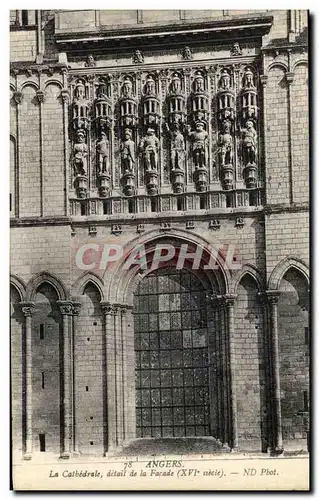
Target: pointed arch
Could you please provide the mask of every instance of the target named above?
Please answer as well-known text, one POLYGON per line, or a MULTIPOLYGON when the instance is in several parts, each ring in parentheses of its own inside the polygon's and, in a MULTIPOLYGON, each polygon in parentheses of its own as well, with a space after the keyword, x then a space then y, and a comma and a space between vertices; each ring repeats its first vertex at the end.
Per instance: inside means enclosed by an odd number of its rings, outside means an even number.
POLYGON ((212 269, 203 267, 199 270, 203 277, 210 285, 210 289, 211 293, 228 293, 231 280, 230 271, 226 268, 224 260, 221 254, 216 255, 214 251, 213 243, 206 240, 204 238, 193 232, 175 228, 171 228, 168 232, 157 229, 151 230, 136 238, 125 246, 123 250, 124 258, 114 263, 106 269, 105 278, 105 283, 107 283, 106 296, 106 300, 114 303, 125 303, 130 304, 133 298, 133 294, 139 281, 139 276, 147 274, 147 270, 142 270, 137 266, 133 266, 129 269, 123 269, 123 264, 126 257, 137 247, 142 247, 146 253, 146 257, 151 258, 157 243, 175 244, 178 247, 183 244, 188 244, 188 252, 192 251, 195 252, 197 247, 202 248, 202 263, 204 262, 206 266, 210 263, 210 258, 215 264, 216 269, 212 269))
POLYGON ((104 301, 104 283, 102 279, 96 274, 90 271, 86 271, 76 280, 72 286, 71 291, 72 297, 78 297, 83 294, 85 287, 90 283, 96 286, 99 291, 101 297, 101 301, 104 301))
POLYGON ((59 300, 66 300, 69 298, 69 294, 67 291, 65 286, 61 280, 56 276, 48 271, 44 271, 37 274, 29 280, 26 289, 26 301, 32 301, 35 299, 35 295, 38 288, 42 283, 48 283, 56 290, 59 300))
POLYGON ((297 257, 287 257, 279 262, 273 270, 269 278, 268 283, 268 289, 273 290, 279 290, 281 280, 285 274, 290 268, 294 268, 298 270, 306 279, 309 285, 309 268, 307 264, 301 259, 297 257))
POLYGON ((26 286, 23 280, 17 276, 13 274, 11 274, 10 277, 10 285, 11 285, 16 289, 19 294, 20 298, 20 301, 23 301, 26 293, 26 286))
POLYGON ((243 265, 241 269, 237 271, 234 275, 232 283, 232 292, 230 293, 237 293, 237 289, 239 284, 245 275, 247 275, 253 278, 256 283, 258 291, 262 291, 263 290, 265 285, 263 277, 259 270, 256 266, 247 263, 243 265))

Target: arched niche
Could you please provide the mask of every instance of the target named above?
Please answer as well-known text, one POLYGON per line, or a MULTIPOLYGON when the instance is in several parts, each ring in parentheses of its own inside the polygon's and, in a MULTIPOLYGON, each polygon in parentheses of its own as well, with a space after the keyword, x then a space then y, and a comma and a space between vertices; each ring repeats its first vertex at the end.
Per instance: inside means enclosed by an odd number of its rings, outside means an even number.
POLYGON ((76 419, 75 423, 76 435, 76 445, 80 453, 102 456, 106 448, 107 431, 106 388, 105 337, 103 331, 103 318, 101 306, 101 293, 97 285, 89 279, 84 285, 78 298, 81 305, 75 328, 74 339, 74 367, 76 419))
POLYGON ((285 449, 302 449, 307 450, 307 423, 309 407, 309 344, 310 340, 309 323, 309 302, 308 283, 304 274, 294 267, 289 267, 281 279, 279 288, 280 294, 278 302, 278 329, 281 397, 282 427, 284 445, 285 449))

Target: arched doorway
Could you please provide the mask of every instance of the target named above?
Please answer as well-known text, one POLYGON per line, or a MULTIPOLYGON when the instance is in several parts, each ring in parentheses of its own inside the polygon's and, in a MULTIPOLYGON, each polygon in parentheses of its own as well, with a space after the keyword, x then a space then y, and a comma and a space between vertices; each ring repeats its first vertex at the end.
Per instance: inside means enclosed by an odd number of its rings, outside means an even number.
POLYGON ((185 269, 166 268, 154 271, 146 275, 139 284, 134 297, 134 321, 136 396, 136 437, 168 437, 207 436, 212 435, 212 402, 215 392, 212 379, 213 370, 209 345, 209 336, 213 335, 212 331, 208 332, 207 323, 207 292, 201 280, 192 272, 185 269))

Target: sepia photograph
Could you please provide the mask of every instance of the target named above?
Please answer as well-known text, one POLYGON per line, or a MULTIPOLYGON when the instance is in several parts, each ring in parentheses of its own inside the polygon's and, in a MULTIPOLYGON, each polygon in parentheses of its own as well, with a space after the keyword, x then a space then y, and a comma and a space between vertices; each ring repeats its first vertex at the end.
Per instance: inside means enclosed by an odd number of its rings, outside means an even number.
POLYGON ((309 490, 310 418, 310 358, 309 153, 308 36, 309 12, 305 10, 78 10, 10 10, 10 340, 12 489, 17 491, 128 490, 274 490, 309 490))

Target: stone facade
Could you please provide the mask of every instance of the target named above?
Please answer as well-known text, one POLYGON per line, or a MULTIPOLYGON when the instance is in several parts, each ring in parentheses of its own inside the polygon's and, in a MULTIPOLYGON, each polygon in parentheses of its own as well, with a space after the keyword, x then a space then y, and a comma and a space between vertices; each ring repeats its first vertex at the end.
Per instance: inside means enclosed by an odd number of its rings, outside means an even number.
POLYGON ((11 11, 10 126, 11 305, 13 448, 17 461, 42 451, 65 457, 78 454, 106 455, 140 437, 211 436, 229 449, 258 451, 307 450, 309 394, 308 269, 308 195, 309 191, 307 29, 307 11, 11 11), (176 259, 182 245, 204 249, 199 269, 172 273, 177 260, 166 261, 166 272, 150 270, 155 243, 176 245, 176 259), (144 245, 148 268, 141 271, 136 266, 126 270, 123 259, 103 268, 103 244, 122 246, 124 257, 139 245, 144 245), (205 269, 215 246, 220 245, 216 269, 205 269), (85 244, 90 250, 84 267, 75 259, 85 244), (231 269, 224 265, 228 249, 234 249, 231 269), (191 299, 192 306, 175 306, 191 299), (179 386, 179 373, 185 382, 179 386))

